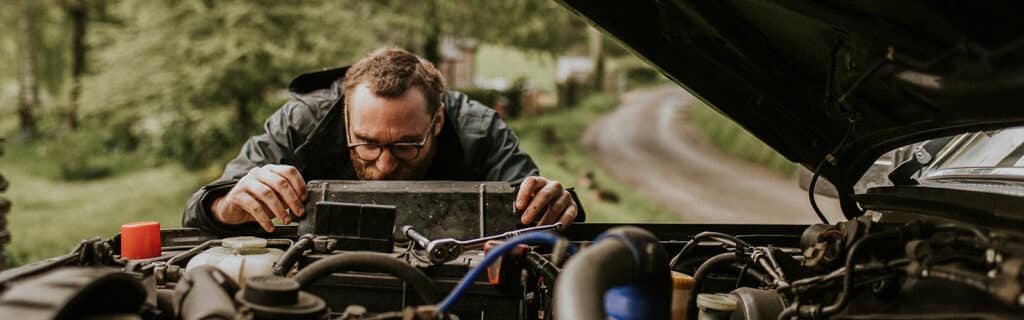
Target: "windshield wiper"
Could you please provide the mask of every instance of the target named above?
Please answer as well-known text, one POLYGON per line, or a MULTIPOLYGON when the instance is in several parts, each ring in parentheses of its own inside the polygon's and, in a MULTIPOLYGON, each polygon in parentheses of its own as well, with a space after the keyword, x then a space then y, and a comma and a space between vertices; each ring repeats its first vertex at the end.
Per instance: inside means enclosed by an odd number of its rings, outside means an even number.
POLYGON ((932 163, 935 159, 935 155, 947 144, 953 139, 953 136, 930 140, 915 148, 912 158, 899 164, 897 167, 888 174, 888 179, 895 185, 917 185, 918 181, 913 176, 923 168, 932 163))

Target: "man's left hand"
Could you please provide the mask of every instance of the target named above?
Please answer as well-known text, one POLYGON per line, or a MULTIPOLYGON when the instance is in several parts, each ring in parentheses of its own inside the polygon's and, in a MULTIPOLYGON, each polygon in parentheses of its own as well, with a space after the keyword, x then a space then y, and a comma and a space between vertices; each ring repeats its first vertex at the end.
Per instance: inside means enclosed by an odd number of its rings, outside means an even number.
POLYGON ((526 178, 520 186, 515 204, 516 210, 525 210, 520 218, 523 224, 532 224, 536 221, 538 225, 545 225, 560 221, 563 226, 567 226, 577 217, 578 209, 575 202, 570 194, 560 182, 537 176, 532 176, 526 178))

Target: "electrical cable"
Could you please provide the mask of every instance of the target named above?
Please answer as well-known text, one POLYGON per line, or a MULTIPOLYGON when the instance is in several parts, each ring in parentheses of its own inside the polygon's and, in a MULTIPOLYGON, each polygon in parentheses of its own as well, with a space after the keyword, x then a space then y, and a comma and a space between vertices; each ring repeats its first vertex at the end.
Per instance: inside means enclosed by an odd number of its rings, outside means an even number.
POLYGON ((737 279, 735 284, 735 288, 740 288, 742 282, 743 276, 749 269, 750 263, 744 263, 738 275, 737 274, 737 279))
POLYGON ((969 226, 960 224, 956 224, 950 223, 936 226, 936 230, 962 231, 966 231, 972 234, 986 244, 992 243, 989 236, 979 229, 974 227, 969 226))
POLYGON ((856 125, 856 121, 850 118, 848 128, 846 133, 831 153, 830 153, 823 158, 816 168, 813 174, 808 187, 808 191, 809 201, 814 212, 824 224, 831 224, 818 206, 815 197, 815 192, 817 181, 826 162, 836 154, 846 143, 852 136, 855 130, 856 125))
MULTIPOLYGON (((828 220, 818 206, 814 197, 816 184, 825 163, 834 158, 838 152, 848 141, 852 136, 855 130, 856 124, 856 120, 852 117, 848 117, 849 124, 847 132, 834 149, 821 160, 815 169, 808 188, 809 200, 812 208, 823 224, 830 224, 828 220)), ((872 76, 885 65, 891 61, 894 54, 893 49, 890 47, 883 58, 877 62, 869 69, 860 75, 848 89, 836 99, 837 103, 844 104, 849 96, 859 89, 866 79, 872 76)), ((831 103, 833 81, 836 55, 842 42, 836 44, 832 51, 832 61, 826 81, 825 106, 827 109, 831 103)))
POLYGON ((732 263, 738 259, 736 253, 730 252, 716 255, 710 258, 703 263, 698 268, 694 274, 694 282, 688 299, 685 319, 698 319, 697 295, 701 292, 704 281, 708 273, 720 264, 732 263))
POLYGON ((751 247, 753 246, 735 236, 719 232, 706 231, 697 234, 693 236, 692 240, 685 244, 681 250, 671 259, 669 265, 671 270, 676 270, 681 259, 691 252, 697 246, 699 242, 705 238, 710 238, 733 248, 743 247, 744 248, 751 247))
POLYGON ((502 244, 489 252, 479 264, 469 271, 449 294, 442 301, 438 307, 437 312, 441 314, 447 312, 464 293, 477 277, 478 277, 492 264, 501 256, 522 244, 535 244, 540 243, 553 245, 562 239, 556 234, 552 232, 539 232, 526 234, 515 237, 502 244))

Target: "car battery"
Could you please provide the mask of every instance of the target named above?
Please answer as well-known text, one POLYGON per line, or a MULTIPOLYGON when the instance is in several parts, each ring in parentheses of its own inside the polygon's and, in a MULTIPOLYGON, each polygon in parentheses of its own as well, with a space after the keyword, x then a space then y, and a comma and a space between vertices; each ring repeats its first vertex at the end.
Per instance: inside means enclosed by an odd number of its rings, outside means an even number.
POLYGON ((359 228, 329 224, 346 224, 373 225, 376 231, 381 224, 390 224, 392 237, 405 238, 399 235, 401 225, 412 225, 423 234, 432 239, 448 238, 467 239, 496 234, 515 229, 519 222, 519 216, 514 209, 515 189, 508 182, 422 181, 373 181, 315 180, 307 184, 309 199, 306 205, 306 216, 299 219, 298 234, 322 234, 360 238, 364 239, 380 237, 380 235, 350 234, 359 232, 359 228), (326 215, 350 215, 346 217, 326 217, 326 215))

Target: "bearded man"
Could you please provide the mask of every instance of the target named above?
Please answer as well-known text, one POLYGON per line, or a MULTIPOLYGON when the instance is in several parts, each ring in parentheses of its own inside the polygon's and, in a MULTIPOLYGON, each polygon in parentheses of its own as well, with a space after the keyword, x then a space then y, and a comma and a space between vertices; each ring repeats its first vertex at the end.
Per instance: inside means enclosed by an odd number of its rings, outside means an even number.
POLYGON ((183 214, 182 225, 221 234, 247 234, 274 230, 273 218, 284 225, 291 222, 288 210, 300 218, 305 214, 303 202, 307 200, 306 181, 316 179, 505 181, 520 185, 514 207, 522 212, 521 223, 528 224, 570 223, 584 218, 584 213, 575 196, 559 182, 541 177, 537 167, 528 155, 519 150, 517 138, 494 111, 460 93, 446 90, 443 77, 431 63, 405 50, 388 48, 377 50, 350 67, 333 69, 301 75, 288 86, 293 98, 266 120, 264 133, 248 139, 238 156, 227 164, 223 174, 217 181, 203 187, 191 197, 183 214))

